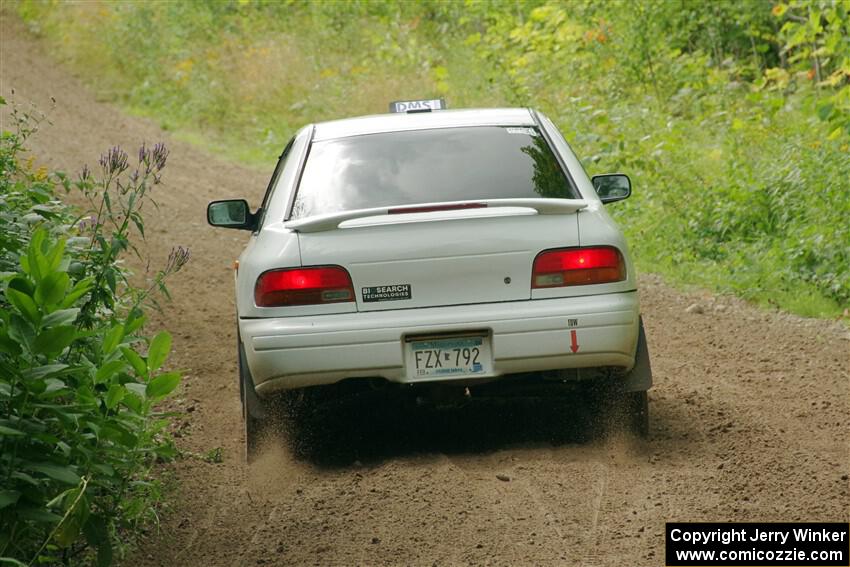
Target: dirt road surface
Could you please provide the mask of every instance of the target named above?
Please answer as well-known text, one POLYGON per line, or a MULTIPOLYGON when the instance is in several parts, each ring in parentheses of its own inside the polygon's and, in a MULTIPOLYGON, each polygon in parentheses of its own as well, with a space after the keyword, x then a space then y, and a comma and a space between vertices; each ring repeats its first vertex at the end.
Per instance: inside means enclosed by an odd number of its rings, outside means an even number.
POLYGON ((240 232, 210 229, 205 222, 205 205, 210 199, 244 196, 257 205, 269 173, 245 169, 173 139, 151 121, 128 116, 84 86, 10 14, 2 14, 2 95, 48 108, 51 95, 58 101, 51 122, 30 144, 38 163, 77 172, 84 162, 93 165, 107 147, 118 144, 126 148, 162 140, 172 148, 163 186, 156 189, 161 211, 149 215, 149 251, 163 262, 173 244, 190 245, 193 260, 171 283, 174 300, 153 323, 173 330, 175 350, 169 364, 186 372, 177 405, 184 410, 179 447, 198 454, 221 447, 222 463, 188 457, 171 468, 178 482, 173 508, 163 514, 160 529, 146 536, 142 549, 124 562, 136 566, 349 565, 583 565, 590 566, 663 565, 665 521, 850 521, 850 339, 841 325, 757 310, 732 299, 676 291, 655 277, 642 277, 641 296, 657 384, 650 394, 652 420, 650 440, 641 443, 627 436, 585 439, 567 436, 582 410, 574 404, 481 404, 450 412, 403 413, 380 405, 350 408, 328 418, 327 427, 299 440, 306 455, 297 459, 287 447, 274 448, 252 467, 245 466, 235 362, 234 310, 231 267, 247 238, 240 232), (703 313, 685 311, 697 303, 703 313))

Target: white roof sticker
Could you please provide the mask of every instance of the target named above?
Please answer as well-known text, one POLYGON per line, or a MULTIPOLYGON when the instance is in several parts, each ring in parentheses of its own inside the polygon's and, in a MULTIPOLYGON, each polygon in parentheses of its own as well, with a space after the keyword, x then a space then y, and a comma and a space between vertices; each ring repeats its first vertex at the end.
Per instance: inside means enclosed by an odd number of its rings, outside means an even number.
POLYGON ((408 112, 426 112, 436 110, 443 110, 447 108, 444 98, 438 99, 403 101, 395 101, 389 104, 389 111, 395 113, 408 112))
POLYGON ((538 134, 537 129, 530 127, 507 127, 506 129, 507 133, 512 134, 522 134, 530 136, 537 136, 538 134))

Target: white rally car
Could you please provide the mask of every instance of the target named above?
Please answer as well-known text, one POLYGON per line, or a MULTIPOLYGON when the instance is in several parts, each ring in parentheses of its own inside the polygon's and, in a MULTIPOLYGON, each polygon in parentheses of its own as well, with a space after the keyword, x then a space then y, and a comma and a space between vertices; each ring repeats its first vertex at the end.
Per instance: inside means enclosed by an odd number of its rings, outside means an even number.
POLYGON ((495 382, 522 386, 604 381, 618 391, 637 432, 645 435, 648 425, 647 391, 652 383, 648 352, 640 317, 635 271, 622 233, 606 212, 603 204, 627 198, 632 190, 625 174, 589 177, 554 124, 542 114, 527 108, 444 110, 440 100, 393 103, 391 113, 314 124, 302 128, 288 144, 280 158, 259 210, 252 212, 244 199, 210 202, 207 217, 211 225, 252 231, 251 239, 239 259, 236 280, 240 378, 248 446, 253 447, 266 414, 266 402, 280 392, 312 392, 344 381, 391 385, 423 391, 437 387, 474 394, 476 388, 495 382))

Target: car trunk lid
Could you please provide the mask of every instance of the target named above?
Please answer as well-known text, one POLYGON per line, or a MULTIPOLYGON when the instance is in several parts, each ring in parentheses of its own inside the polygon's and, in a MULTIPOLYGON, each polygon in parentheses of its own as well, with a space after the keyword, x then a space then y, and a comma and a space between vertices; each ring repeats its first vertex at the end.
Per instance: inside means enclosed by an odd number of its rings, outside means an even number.
POLYGON ((417 212, 378 210, 365 215, 348 211, 345 218, 335 219, 305 219, 288 225, 299 231, 299 244, 303 266, 339 265, 347 269, 353 280, 358 311, 371 311, 524 300, 530 299, 531 268, 535 256, 546 248, 579 246, 577 211, 586 205, 578 200, 558 200, 572 203, 552 203, 550 199, 539 199, 546 202, 533 206, 526 202, 500 206, 440 208, 416 206, 417 212))

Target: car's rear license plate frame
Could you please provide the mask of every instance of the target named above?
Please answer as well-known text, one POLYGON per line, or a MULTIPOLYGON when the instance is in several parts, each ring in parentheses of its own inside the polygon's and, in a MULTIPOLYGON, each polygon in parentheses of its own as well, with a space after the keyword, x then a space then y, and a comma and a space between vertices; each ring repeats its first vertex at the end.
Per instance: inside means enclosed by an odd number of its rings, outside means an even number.
POLYGON ((489 334, 477 333, 407 337, 404 344, 407 375, 410 381, 423 381, 468 378, 490 375, 492 371, 492 348, 489 334))

